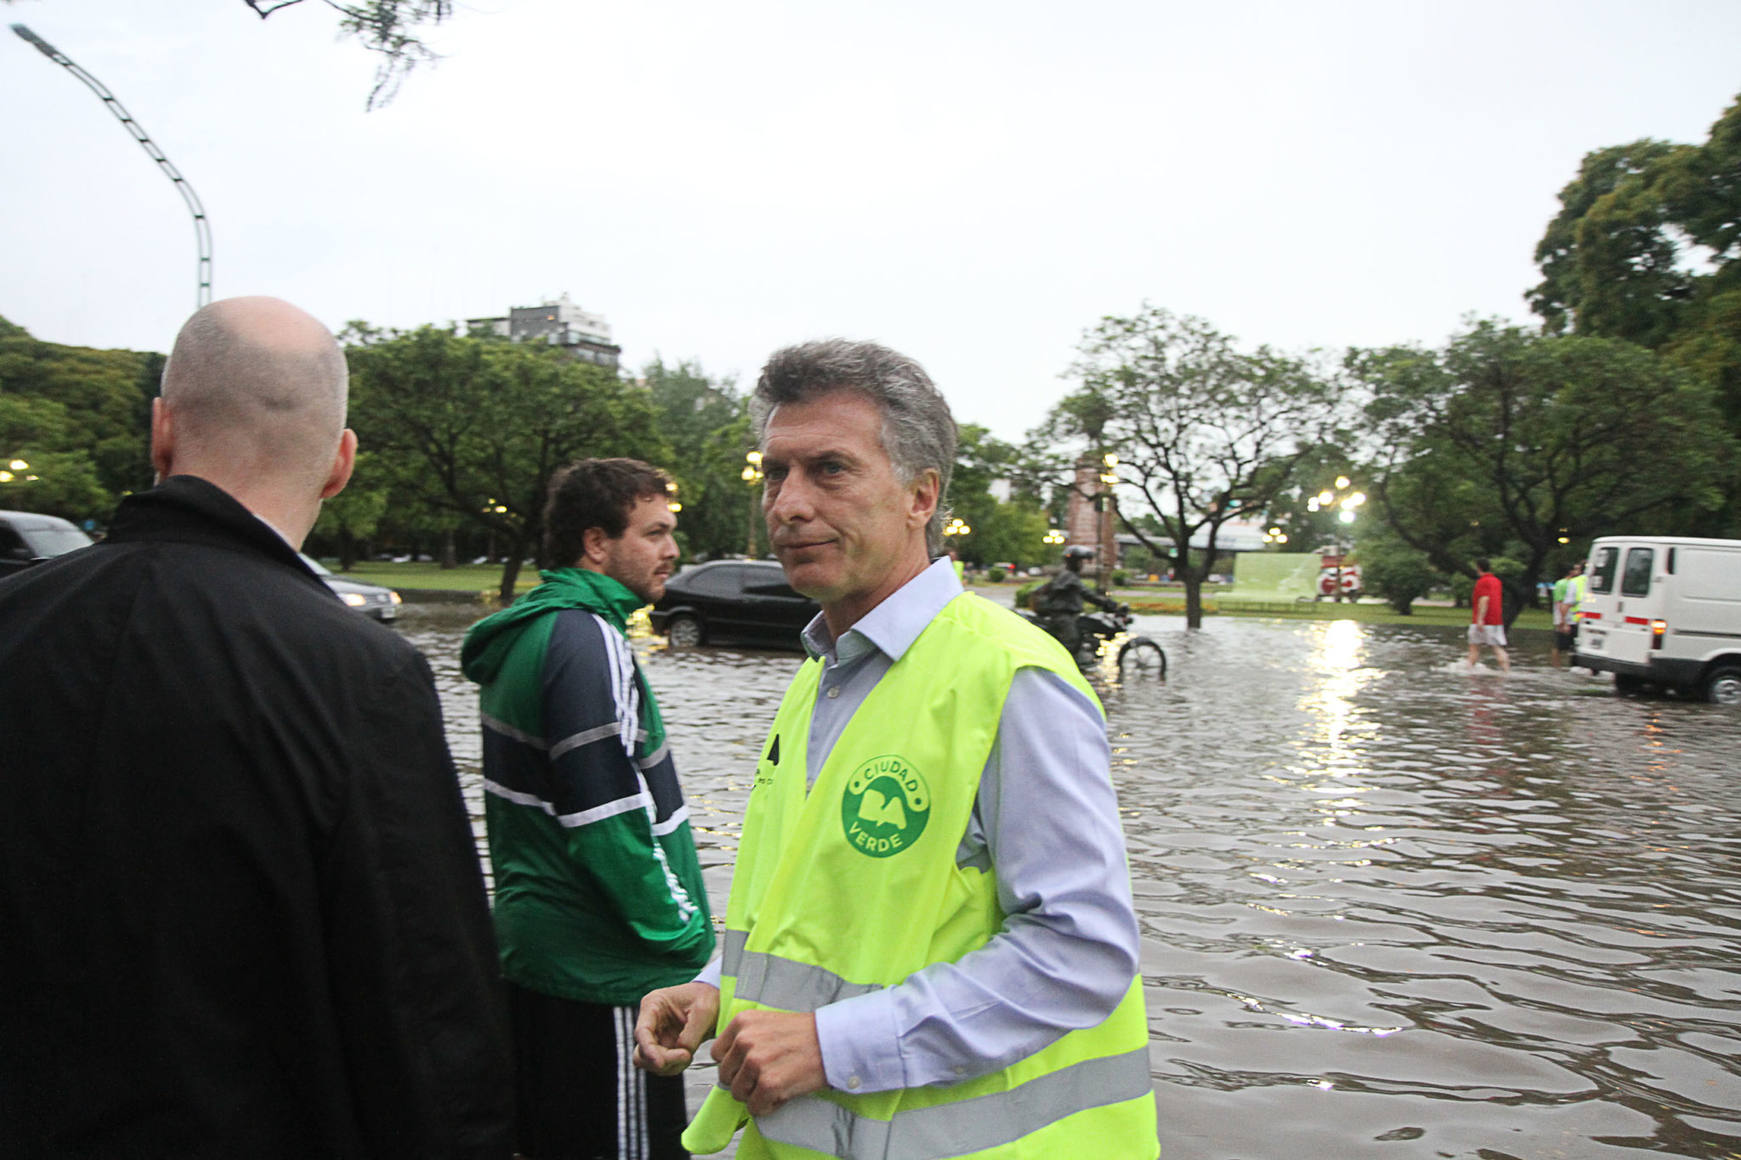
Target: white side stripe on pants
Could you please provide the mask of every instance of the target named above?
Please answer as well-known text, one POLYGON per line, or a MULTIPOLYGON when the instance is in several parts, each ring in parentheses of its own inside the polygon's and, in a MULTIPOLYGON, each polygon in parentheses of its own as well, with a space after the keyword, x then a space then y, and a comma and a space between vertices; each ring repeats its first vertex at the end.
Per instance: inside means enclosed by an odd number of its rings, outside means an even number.
POLYGON ((615 1008, 618 1070, 617 1156, 622 1160, 649 1160, 646 1108, 645 1075, 633 1064, 634 1046, 634 1031, 638 1010, 634 1005, 615 1008))

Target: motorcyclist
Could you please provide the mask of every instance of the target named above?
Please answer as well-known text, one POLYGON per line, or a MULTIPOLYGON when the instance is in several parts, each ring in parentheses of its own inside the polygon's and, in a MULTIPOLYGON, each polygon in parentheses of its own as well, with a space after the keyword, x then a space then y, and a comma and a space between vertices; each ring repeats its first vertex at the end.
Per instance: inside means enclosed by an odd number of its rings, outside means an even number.
POLYGON ((1050 580, 1035 591, 1033 599, 1035 611, 1040 621, 1074 656, 1082 640, 1079 622, 1085 599, 1108 611, 1126 611, 1126 606, 1086 585, 1080 575, 1083 562, 1094 557, 1093 548, 1073 545, 1065 549, 1063 556, 1064 567, 1050 580))

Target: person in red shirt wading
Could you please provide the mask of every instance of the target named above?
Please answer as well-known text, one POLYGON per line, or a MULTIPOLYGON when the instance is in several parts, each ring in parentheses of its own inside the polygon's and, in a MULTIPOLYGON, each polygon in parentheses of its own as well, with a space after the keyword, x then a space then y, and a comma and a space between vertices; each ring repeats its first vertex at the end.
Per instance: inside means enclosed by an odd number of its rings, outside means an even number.
POLYGON ((1500 580, 1492 573, 1489 560, 1484 558, 1475 561, 1480 574, 1474 585, 1471 598, 1472 622, 1468 629, 1468 667, 1473 668, 1477 663, 1479 648, 1484 644, 1492 649, 1501 670, 1508 673, 1510 668, 1502 609, 1502 588, 1500 580))

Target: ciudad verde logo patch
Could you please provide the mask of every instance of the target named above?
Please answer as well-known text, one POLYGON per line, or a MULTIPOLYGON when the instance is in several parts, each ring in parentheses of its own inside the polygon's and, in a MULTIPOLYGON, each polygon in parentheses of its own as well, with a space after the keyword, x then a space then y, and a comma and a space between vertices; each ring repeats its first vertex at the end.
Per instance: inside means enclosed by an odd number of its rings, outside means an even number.
POLYGON ((873 857, 890 857, 910 847, 925 830, 931 807, 929 788, 921 774, 905 759, 896 755, 882 755, 862 763, 849 779, 841 803, 842 822, 847 840, 858 851, 873 857))

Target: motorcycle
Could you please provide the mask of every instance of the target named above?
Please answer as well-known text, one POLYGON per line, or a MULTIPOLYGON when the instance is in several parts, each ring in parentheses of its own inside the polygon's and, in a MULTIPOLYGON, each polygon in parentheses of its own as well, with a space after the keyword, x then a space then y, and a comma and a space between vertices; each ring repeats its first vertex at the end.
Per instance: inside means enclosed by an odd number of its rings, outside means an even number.
MULTIPOLYGON (((1145 636, 1127 633, 1133 617, 1127 610, 1084 612, 1078 616, 1079 641, 1075 651, 1075 659, 1084 674, 1099 668, 1102 657, 1116 645, 1116 665, 1121 679, 1127 676, 1164 680, 1167 673, 1167 659, 1164 649, 1155 641, 1145 636)), ((1026 609, 1019 609, 1017 613, 1043 629, 1047 627, 1043 618, 1026 609)))

